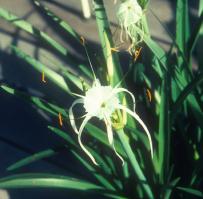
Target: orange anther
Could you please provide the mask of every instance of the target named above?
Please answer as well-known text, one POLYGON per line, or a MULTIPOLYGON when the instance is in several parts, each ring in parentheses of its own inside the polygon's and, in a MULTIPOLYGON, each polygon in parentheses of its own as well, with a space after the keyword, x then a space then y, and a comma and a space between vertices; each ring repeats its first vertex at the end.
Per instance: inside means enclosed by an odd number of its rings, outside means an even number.
POLYGON ((146 89, 146 94, 148 98, 149 102, 153 101, 152 100, 152 95, 149 89, 146 89))
POLYGON ((46 83, 45 76, 44 72, 42 72, 42 79, 41 79, 43 83, 46 83))
POLYGON ((80 38, 80 43, 81 41, 82 45, 85 45, 85 39, 82 35, 80 38))
POLYGON ((58 118, 60 127, 61 126, 63 126, 63 119, 61 113, 58 113, 58 118))
POLYGON ((115 52, 119 52, 119 48, 117 47, 113 47, 112 46, 111 51, 115 52))
POLYGON ((142 48, 141 46, 140 48, 135 51, 134 56, 134 60, 135 62, 138 58, 141 52, 142 48))

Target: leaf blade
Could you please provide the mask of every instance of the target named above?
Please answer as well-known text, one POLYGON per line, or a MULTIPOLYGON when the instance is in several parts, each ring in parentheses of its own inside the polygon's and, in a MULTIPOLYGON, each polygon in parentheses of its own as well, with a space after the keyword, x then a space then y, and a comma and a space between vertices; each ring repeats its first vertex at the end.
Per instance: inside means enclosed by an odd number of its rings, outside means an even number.
POLYGON ((18 175, 8 176, 8 177, 0 179, 0 188, 47 188, 45 187, 54 188, 58 188, 71 189, 83 191, 94 190, 102 190, 102 187, 99 186, 95 184, 93 184, 89 182, 73 178, 63 176, 46 174, 20 174, 18 175))
POLYGON ((44 150, 31 155, 32 156, 29 156, 18 161, 11 165, 7 168, 8 171, 12 171, 20 168, 27 165, 39 160, 50 157, 57 154, 58 152, 52 149, 46 149, 48 150, 44 150))

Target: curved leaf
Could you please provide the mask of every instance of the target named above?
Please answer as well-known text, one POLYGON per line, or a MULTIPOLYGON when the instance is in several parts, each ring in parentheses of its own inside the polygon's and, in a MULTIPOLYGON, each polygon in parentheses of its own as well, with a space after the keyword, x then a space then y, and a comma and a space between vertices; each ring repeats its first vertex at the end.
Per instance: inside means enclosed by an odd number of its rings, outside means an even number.
POLYGON ((48 149, 46 150, 44 150, 40 152, 34 154, 25 158, 24 158, 9 166, 7 169, 9 171, 15 170, 24 166, 32 163, 39 160, 50 157, 58 153, 56 150, 48 149))
POLYGON ((6 177, 0 179, 0 188, 27 188, 47 188, 45 187, 53 188, 57 188, 72 189, 84 191, 91 190, 102 190, 102 187, 92 183, 78 179, 63 176, 47 174, 18 174, 20 175, 15 175, 6 177))
POLYGON ((200 191, 196 189, 190 188, 181 187, 177 187, 177 189, 178 189, 185 192, 193 195, 199 197, 203 198, 203 193, 200 191))
POLYGON ((45 33, 44 32, 39 30, 35 27, 31 25, 31 24, 19 17, 14 15, 10 12, 2 8, 0 8, 0 17, 1 17, 7 21, 13 24, 19 28, 31 34, 37 38, 40 39, 48 44, 54 48, 61 53, 61 54, 66 55, 68 54, 67 49, 53 39, 45 33))
POLYGON ((51 11, 50 11, 48 7, 44 6, 39 0, 33 0, 34 4, 37 6, 48 16, 56 23, 61 27, 74 38, 80 43, 80 37, 76 31, 66 22, 57 16, 51 11))
POLYGON ((42 73, 43 71, 45 75, 46 76, 58 86, 62 89, 70 94, 71 94, 71 92, 66 83, 63 77, 57 73, 40 62, 23 52, 22 50, 15 46, 11 46, 12 50, 16 53, 16 55, 28 63, 32 66, 38 71, 42 73))
POLYGON ((28 102, 45 111, 46 111, 51 114, 58 117, 58 113, 60 112, 63 116, 67 117, 67 115, 66 111, 62 108, 54 104, 48 102, 44 100, 34 96, 32 96, 26 93, 13 88, 6 85, 1 85, 0 88, 9 93, 10 94, 18 96, 16 97, 21 97, 23 99, 28 102))

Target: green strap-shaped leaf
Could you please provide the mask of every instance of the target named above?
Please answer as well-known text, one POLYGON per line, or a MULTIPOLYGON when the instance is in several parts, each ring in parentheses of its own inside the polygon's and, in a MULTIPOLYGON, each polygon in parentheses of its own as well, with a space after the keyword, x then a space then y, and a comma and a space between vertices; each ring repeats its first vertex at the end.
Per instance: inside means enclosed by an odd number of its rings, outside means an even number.
POLYGON ((198 21, 193 29, 192 34, 191 32, 191 37, 189 38, 188 45, 188 61, 191 58, 193 50, 197 42, 203 28, 203 10, 202 12, 198 20, 198 21))
POLYGON ((120 141, 127 155, 129 161, 131 165, 133 170, 138 178, 138 184, 142 187, 145 192, 147 196, 147 198, 152 199, 154 198, 153 193, 142 170, 139 165, 139 163, 129 143, 128 138, 125 134, 123 130, 124 129, 119 129, 121 130, 117 130, 117 133, 120 141))
POLYGON ((67 55, 68 53, 67 49, 53 39, 45 33, 44 32, 39 30, 35 27, 31 25, 31 24, 19 17, 14 15, 10 12, 2 8, 0 8, 0 17, 1 17, 7 21, 13 24, 19 28, 31 34, 35 37, 39 39, 40 39, 48 44, 54 48, 59 52, 64 55, 67 55))
POLYGON ((63 139, 70 144, 76 147, 78 147, 78 145, 76 145, 76 144, 69 134, 64 132, 64 131, 61 130, 57 128, 52 126, 48 126, 48 130, 49 129, 54 133, 63 139))
POLYGON ((16 89, 10 87, 6 85, 1 85, 1 87, 0 88, 9 93, 9 94, 16 95, 18 97, 20 97, 26 101, 47 112, 55 116, 58 116, 58 113, 61 113, 63 116, 67 117, 67 114, 64 109, 58 106, 51 103, 49 103, 44 100, 34 96, 31 96, 27 94, 24 92, 19 91, 16 89))
MULTIPOLYGON (((77 154, 76 150, 71 149, 71 151, 76 158, 81 162, 83 166, 89 170, 92 174, 102 185, 111 190, 115 190, 115 189, 108 180, 104 177, 98 172, 97 172, 92 163, 86 160, 78 153, 77 154)), ((48 127, 49 129, 56 134, 62 138, 74 147, 71 148, 76 148, 77 150, 81 150, 78 144, 72 139, 70 135, 69 135, 63 131, 55 127, 49 126, 48 127)), ((102 158, 96 153, 95 154, 95 150, 88 148, 88 149, 91 153, 97 160, 101 167, 103 168, 104 172, 103 174, 107 175, 111 175, 111 171, 110 170, 102 158)), ((113 180, 113 178, 110 179, 113 180)))
POLYGON ((193 195, 198 197, 203 198, 203 193, 200 191, 196 189, 191 188, 181 187, 180 186, 176 188, 178 189, 185 192, 193 195))
MULTIPOLYGON (((149 48, 151 50, 155 57, 157 57, 157 58, 162 65, 162 68, 166 70, 167 70, 167 56, 163 49, 155 42, 151 39, 149 35, 145 34, 143 34, 141 29, 137 27, 135 27, 136 31, 141 35, 142 35, 142 38, 145 43, 149 48)), ((158 73, 161 78, 163 75, 159 69, 157 69, 155 70, 160 72, 158 73)))
POLYGON ((79 42, 80 42, 80 37, 76 31, 66 22, 59 17, 54 14, 49 8, 45 6, 38 0, 32 0, 35 4, 37 6, 50 18, 51 18, 52 21, 56 23, 64 30, 79 42))
POLYGON ((12 46, 12 51, 16 53, 16 55, 28 63, 32 66, 33 66, 35 70, 39 71, 40 73, 44 72, 45 76, 52 81, 58 86, 62 89, 70 94, 71 94, 71 92, 66 83, 63 77, 43 64, 35 59, 31 57, 22 51, 22 50, 15 46, 12 46))
POLYGON ((176 43, 178 46, 179 53, 177 58, 178 63, 179 67, 183 70, 180 73, 180 75, 184 77, 187 82, 190 78, 190 76, 189 72, 191 71, 190 64, 187 60, 182 59, 182 58, 179 54, 183 54, 185 58, 187 57, 188 53, 188 49, 187 47, 190 34, 189 27, 189 19, 188 0, 179 0, 177 1, 176 16, 176 43))
MULTIPOLYGON (((199 85, 203 83, 203 74, 201 74, 199 75, 192 80, 184 89, 185 90, 182 90, 178 98, 177 99, 174 103, 172 107, 171 116, 172 114, 172 121, 174 120, 175 116, 177 113, 179 109, 182 105, 184 101, 188 96, 188 95, 192 94, 192 93, 197 87, 199 85)), ((195 103, 195 101, 192 102, 195 103)), ((203 125, 203 122, 202 123, 203 125)))
POLYGON ((169 153, 170 137, 170 133, 169 114, 169 101, 170 95, 169 84, 169 79, 167 71, 162 82, 161 93, 161 100, 159 118, 159 130, 158 143, 159 157, 159 169, 160 167, 159 177, 160 183, 164 183, 166 179, 168 171, 169 171, 169 153))
MULTIPOLYGON (((102 130, 94 125, 91 125, 93 124, 88 123, 85 128, 87 129, 89 134, 93 137, 98 140, 105 145, 105 146, 110 147, 110 145, 107 138, 107 134, 102 130)), ((121 146, 119 142, 115 139, 114 141, 115 147, 118 153, 124 157, 126 157, 126 155, 121 146)))
MULTIPOLYGON (((156 44, 149 36, 145 35, 143 35, 143 39, 146 44, 157 58, 165 69, 167 68, 167 57, 163 49, 156 44)), ((190 71, 186 70, 185 71, 186 76, 184 75, 183 75, 182 71, 179 70, 179 68, 175 71, 176 75, 175 79, 174 79, 180 90, 184 89, 184 87, 186 87, 188 83, 188 81, 187 77, 191 77, 190 71)), ((189 103, 193 110, 195 117, 199 124, 201 124, 201 117, 202 113, 199 103, 194 95, 190 95, 187 100, 188 100, 189 103)), ((185 64, 185 59, 184 61, 182 57, 180 65, 185 64)), ((163 78, 163 75, 159 69, 159 73, 158 73, 161 78, 163 78)), ((141 35, 141 30, 137 28, 137 30, 141 35)))
MULTIPOLYGON (((95 178, 100 182, 100 184, 110 190, 115 191, 115 189, 112 185, 109 179, 107 179, 104 177, 104 173, 103 175, 97 172, 95 168, 85 159, 81 157, 78 153, 72 150, 71 151, 74 155, 81 163, 86 169, 90 171, 95 178)), ((112 181, 112 178, 111 179, 112 181)))
POLYGON ((15 52, 17 56, 25 61, 35 68, 34 69, 41 73, 43 73, 45 74, 45 78, 47 78, 49 79, 62 89, 64 90, 71 95, 72 95, 72 93, 65 80, 65 77, 71 83, 77 87, 81 90, 82 90, 82 82, 79 76, 77 76, 72 73, 68 71, 68 68, 64 69, 64 66, 61 65, 62 68, 63 66, 63 76, 62 76, 56 72, 40 62, 32 57, 28 55, 19 48, 15 46, 10 47, 12 48, 13 52, 15 52))
POLYGON ((189 30, 189 23, 188 6, 188 0, 177 0, 176 18, 176 42, 179 47, 180 51, 184 53, 186 56, 187 46, 187 45, 190 33, 189 30))
MULTIPOLYGON (((60 27, 68 34, 72 36, 72 38, 73 38, 81 44, 81 37, 67 22, 63 20, 59 17, 47 7, 42 4, 41 1, 37 0, 33 0, 34 4, 39 7, 41 11, 45 13, 50 19, 60 27)), ((87 68, 89 67, 80 64, 78 66, 82 72, 83 72, 87 75, 92 79, 93 79, 93 77, 91 71, 87 68)), ((69 75, 69 73, 66 73, 66 75, 69 75)), ((75 63, 71 62, 72 65, 75 63)), ((81 83, 80 84, 81 86, 81 83)), ((78 87, 78 84, 77 85, 78 87)))
MULTIPOLYGON (((58 52, 67 58, 67 62, 73 66, 77 66, 77 61, 72 55, 65 47, 55 40, 49 36, 49 35, 42 31, 38 29, 32 25, 28 22, 17 16, 6 10, 7 9, 0 8, 0 17, 11 23, 17 27, 27 32, 39 40, 43 41, 44 42, 49 46, 53 48, 58 52)), ((64 21, 62 24, 64 25, 61 25, 70 31, 68 32, 71 32, 70 27, 67 23, 66 25, 64 21), (69 30, 68 28, 69 26, 69 30)), ((73 32, 74 32, 73 30, 72 34, 73 36, 73 32)), ((76 32, 75 35, 77 34, 76 32)))
POLYGON ((58 188, 71 189, 83 191, 94 190, 102 190, 102 187, 99 186, 95 184, 82 180, 69 177, 56 175, 46 174, 18 174, 20 175, 15 175, 3 178, 0 179, 0 188, 4 189, 17 188, 47 188, 45 187, 52 188, 58 188))
POLYGON ((58 152, 56 150, 50 149, 46 149, 48 150, 44 150, 40 152, 33 154, 27 157, 22 159, 11 165, 7 168, 8 171, 12 171, 27 165, 40 160, 46 158, 50 157, 57 154, 58 152))
POLYGON ((166 186, 163 191, 164 192, 163 196, 164 194, 163 199, 170 199, 171 197, 172 192, 175 188, 175 187, 180 180, 180 177, 179 177, 175 179, 169 183, 169 186, 166 185, 166 186))

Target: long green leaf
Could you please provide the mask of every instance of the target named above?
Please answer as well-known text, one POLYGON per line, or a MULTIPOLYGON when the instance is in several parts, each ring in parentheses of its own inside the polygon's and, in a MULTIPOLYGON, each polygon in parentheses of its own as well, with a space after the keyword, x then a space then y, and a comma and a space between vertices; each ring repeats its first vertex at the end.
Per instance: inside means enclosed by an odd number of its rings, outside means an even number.
POLYGON ((47 174, 22 174, 18 175, 15 175, 0 179, 0 188, 4 188, 8 189, 13 188, 47 188, 45 187, 52 188, 58 188, 71 189, 83 191, 94 190, 102 190, 102 187, 92 183, 78 179, 63 176, 47 174))
MULTIPOLYGON (((164 51, 156 42, 151 39, 149 35, 145 34, 144 35, 141 29, 139 29, 141 28, 135 27, 136 31, 141 35, 142 35, 142 38, 145 43, 149 48, 157 59, 158 59, 162 66, 162 70, 163 69, 167 70, 167 55, 164 51)), ((162 71, 160 71, 159 76, 161 77, 163 76, 162 71)))
POLYGON ((16 55, 28 63, 32 66, 38 71, 41 73, 44 72, 45 76, 52 81, 58 86, 62 89, 70 94, 71 94, 71 92, 66 83, 63 77, 43 64, 35 59, 31 57, 25 53, 17 47, 16 46, 12 46, 12 50, 16 53, 16 55))
POLYGON ((166 176, 168 172, 169 166, 169 152, 170 138, 169 113, 169 100, 170 96, 169 89, 168 74, 166 73, 162 83, 161 96, 160 112, 159 117, 159 134, 158 138, 159 158, 159 166, 160 170, 159 177, 160 183, 164 183, 165 179, 166 181, 166 176))
POLYGON ((176 42, 178 45, 180 50, 186 55, 187 47, 188 40, 190 35, 189 28, 189 23, 188 6, 188 0, 177 0, 176 18, 176 42))
MULTIPOLYGON (((87 129, 89 134, 93 137, 98 140, 105 145, 105 146, 110 147, 110 145, 107 138, 107 134, 102 130, 94 125, 93 125, 89 123, 88 123, 85 128, 87 129)), ((122 148, 120 144, 117 140, 114 140, 115 147, 118 153, 124 157, 126 157, 126 155, 122 148)))
POLYGON ((77 147, 76 143, 74 141, 68 133, 66 133, 63 131, 57 128, 52 126, 48 126, 48 130, 49 129, 54 133, 66 141, 70 144, 76 147, 77 147))
POLYGON ((75 151, 71 150, 71 151, 75 156, 87 170, 89 170, 94 177, 99 181, 101 185, 107 188, 107 189, 115 191, 115 189, 110 182, 110 180, 105 178, 104 174, 101 174, 98 172, 96 170, 93 166, 94 165, 89 164, 88 161, 83 158, 77 153, 75 151))
MULTIPOLYGON (((40 11, 44 12, 52 21, 53 22, 61 28, 79 43, 81 44, 81 37, 67 22, 63 20, 59 17, 47 7, 42 4, 41 1, 37 0, 32 0, 36 6, 40 8, 40 11)), ((93 79, 92 74, 88 68, 89 67, 79 64, 78 66, 82 72, 83 72, 87 75, 92 79, 93 79)), ((77 87, 81 85, 81 82, 79 85, 77 82, 79 81, 75 79, 73 80, 76 80, 76 84, 77 87)), ((71 73, 68 73, 67 72, 64 74, 68 76, 70 75, 71 77, 71 73)), ((62 66, 61 67, 62 69, 66 71, 67 69, 62 66)), ((75 64, 73 62, 69 62, 73 65, 75 64)))
POLYGON ((31 25, 31 24, 19 17, 14 15, 10 12, 2 8, 0 8, 0 17, 1 17, 7 21, 13 24, 19 28, 31 34, 35 37, 42 40, 42 41, 46 42, 46 43, 54 48, 59 52, 64 55, 67 55, 68 53, 67 49, 53 39, 45 33, 44 32, 39 30, 35 27, 31 25))
POLYGON ((11 165, 7 168, 8 171, 12 171, 27 165, 40 160, 46 158, 50 157, 57 154, 58 152, 56 150, 50 149, 46 149, 48 150, 44 150, 40 152, 39 152, 27 157, 22 159, 11 165))
POLYGON ((16 96, 21 98, 28 102, 45 111, 55 116, 58 116, 58 113, 60 113, 64 116, 67 117, 67 114, 64 109, 51 103, 49 103, 44 100, 37 97, 33 96, 30 95, 25 93, 26 92, 19 91, 16 89, 10 87, 6 85, 1 85, 0 88, 9 93, 9 94, 16 95, 16 96))
POLYGON ((154 198, 153 193, 150 186, 149 185, 145 176, 139 165, 139 163, 136 158, 135 154, 134 154, 130 145, 128 141, 128 137, 127 137, 122 129, 118 130, 117 131, 117 132, 119 139, 122 144, 123 147, 126 153, 131 165, 133 169, 133 170, 138 178, 138 184, 140 184, 149 199, 153 199, 154 198))
MULTIPOLYGON (((75 152, 77 151, 73 149, 71 149, 72 154, 79 160, 84 167, 92 173, 92 174, 101 184, 102 185, 111 190, 115 190, 114 188, 109 181, 102 176, 102 174, 98 173, 91 163, 83 158, 82 157, 79 153, 75 152)), ((70 144, 72 145, 72 148, 77 148, 79 151, 80 149, 80 148, 78 144, 72 139, 70 135, 69 135, 63 131, 55 127, 49 126, 48 127, 49 129, 56 134, 62 138, 70 144)), ((88 149, 92 154, 92 155, 96 157, 96 158, 99 163, 100 164, 105 167, 104 171, 109 173, 108 170, 109 170, 105 163, 94 151, 89 148, 88 149)))
POLYGON ((190 74, 191 68, 189 61, 190 60, 184 60, 179 54, 183 54, 185 58, 187 57, 188 53, 188 49, 187 47, 190 35, 189 24, 189 15, 188 4, 188 0, 179 0, 177 1, 176 18, 176 43, 178 46, 178 51, 179 49, 177 60, 178 61, 178 65, 182 70, 181 72, 180 70, 179 78, 180 80, 180 76, 184 77, 184 78, 187 82, 190 78, 190 74))
POLYGON ((59 17, 47 7, 42 4, 39 0, 32 0, 36 6, 38 6, 41 10, 42 11, 54 22, 58 25, 69 34, 79 42, 80 42, 80 37, 76 31, 66 22, 59 17))
POLYGON ((185 90, 182 90, 179 96, 175 102, 172 107, 171 116, 172 114, 172 120, 174 120, 176 114, 186 98, 188 97, 188 95, 192 94, 192 93, 197 86, 201 84, 202 84, 203 80, 203 74, 201 74, 199 75, 192 80, 184 89, 185 90))
POLYGON ((193 33, 192 31, 191 36, 189 39, 188 44, 188 60, 191 59, 192 53, 194 48, 197 43, 199 37, 201 33, 201 31, 203 28, 203 10, 202 12, 198 20, 198 21, 193 29, 193 33))
POLYGON ((185 192, 193 195, 199 197, 203 198, 203 193, 200 191, 196 189, 191 188, 179 187, 181 186, 177 187, 177 189, 178 189, 185 192))
POLYGON ((126 128, 127 129, 133 132, 133 134, 135 134, 137 139, 137 136, 143 143, 147 150, 150 150, 149 142, 147 136, 138 130, 139 129, 133 128, 127 125, 126 128))
POLYGON ((170 199, 171 197, 172 192, 177 184, 180 180, 180 177, 177 178, 170 182, 169 187, 166 187, 164 191, 164 194, 163 199, 170 199))

